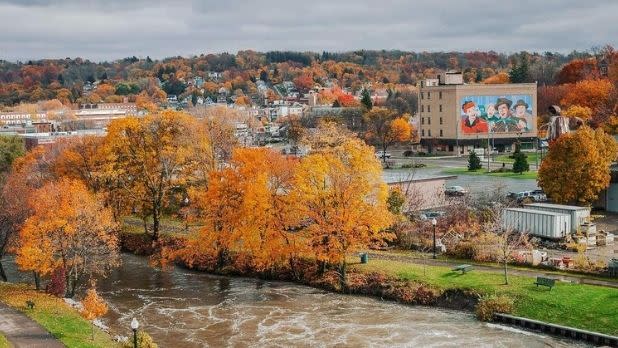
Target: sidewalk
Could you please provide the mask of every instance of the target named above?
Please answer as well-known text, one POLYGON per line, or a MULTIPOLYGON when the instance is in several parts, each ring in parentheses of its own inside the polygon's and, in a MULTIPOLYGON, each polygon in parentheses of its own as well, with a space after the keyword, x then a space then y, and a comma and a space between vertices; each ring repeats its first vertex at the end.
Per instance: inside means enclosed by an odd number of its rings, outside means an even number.
POLYGON ((11 344, 16 348, 59 348, 66 347, 38 324, 24 314, 0 302, 0 330, 6 337, 11 344))

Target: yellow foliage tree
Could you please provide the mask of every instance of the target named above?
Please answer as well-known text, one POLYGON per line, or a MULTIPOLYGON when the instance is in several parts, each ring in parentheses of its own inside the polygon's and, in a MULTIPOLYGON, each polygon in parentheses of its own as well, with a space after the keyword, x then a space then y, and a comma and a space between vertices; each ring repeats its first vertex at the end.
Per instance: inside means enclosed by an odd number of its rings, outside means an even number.
POLYGON ((610 181, 610 165, 616 159, 618 148, 615 140, 601 129, 593 130, 588 127, 583 127, 576 131, 563 135, 550 145, 549 153, 542 163, 538 177, 539 186, 557 203, 573 203, 588 204, 596 199, 600 191, 608 186, 610 181))
POLYGON ((578 117, 582 119, 583 120, 589 120, 592 116, 592 109, 588 107, 584 106, 576 105, 572 105, 567 108, 563 113, 565 116, 572 117, 578 117))
MULTIPOLYGON (((408 121, 405 117, 398 117, 394 111, 383 108, 374 108, 363 116, 368 128, 368 132, 366 133, 366 137, 375 141, 379 144, 383 153, 386 153, 388 147, 395 143, 407 141, 411 139, 412 133, 412 128, 408 121)), ((385 162, 386 157, 382 156, 382 157, 385 162)))
POLYGON ((308 235, 308 241, 318 261, 324 264, 338 265, 342 283, 345 284, 346 262, 345 258, 347 254, 367 247, 373 243, 378 243, 393 237, 383 230, 391 224, 392 216, 387 208, 388 190, 381 176, 382 169, 371 148, 358 139, 348 138, 342 145, 311 154, 302 160, 296 174, 296 183, 294 194, 299 205, 302 216, 306 218, 303 224, 308 235))

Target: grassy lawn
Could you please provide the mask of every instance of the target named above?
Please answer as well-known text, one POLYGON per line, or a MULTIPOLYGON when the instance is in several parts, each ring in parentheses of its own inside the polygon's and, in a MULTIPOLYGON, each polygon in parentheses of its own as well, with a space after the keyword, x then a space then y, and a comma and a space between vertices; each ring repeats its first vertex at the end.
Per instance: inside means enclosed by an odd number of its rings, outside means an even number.
MULTIPOLYGON (((514 163, 514 159, 509 157, 512 154, 502 154, 504 155, 499 155, 493 158, 495 162, 514 163)), ((536 163, 537 158, 541 159, 540 158, 540 155, 534 152, 524 152, 527 156, 528 163, 532 164, 536 163)))
POLYGON ((557 282, 555 287, 550 291, 546 288, 541 287, 537 288, 534 284, 535 278, 515 276, 509 276, 509 285, 503 285, 504 279, 501 273, 475 271, 462 275, 458 272, 452 272, 450 267, 426 266, 395 261, 379 260, 372 260, 367 264, 363 265, 357 264, 351 267, 362 272, 380 272, 404 280, 420 282, 442 289, 456 288, 473 290, 484 295, 496 294, 509 296, 515 300, 515 306, 514 315, 614 335, 618 335, 618 290, 604 287, 557 282))
POLYGON ((8 341, 5 336, 0 333, 0 348, 7 348, 11 347, 10 343, 8 341))
MULTIPOLYGON (((42 326, 51 333, 69 348, 104 347, 119 347, 118 343, 114 342, 108 334, 95 328, 95 340, 91 341, 91 323, 82 318, 77 311, 66 304, 63 300, 47 294, 33 290, 31 287, 23 284, 12 284, 0 283, 0 300, 12 307, 23 312, 42 326), (35 303, 35 307, 31 310, 27 309, 25 302, 30 299, 35 303)), ((0 347, 3 347, 1 341, 0 339, 0 347)))
POLYGON ((466 168, 449 168, 442 171, 446 174, 463 175, 482 175, 496 177, 518 179, 530 179, 537 180, 537 171, 532 171, 526 172, 522 174, 518 174, 510 172, 500 173, 487 173, 486 170, 470 171, 466 168))

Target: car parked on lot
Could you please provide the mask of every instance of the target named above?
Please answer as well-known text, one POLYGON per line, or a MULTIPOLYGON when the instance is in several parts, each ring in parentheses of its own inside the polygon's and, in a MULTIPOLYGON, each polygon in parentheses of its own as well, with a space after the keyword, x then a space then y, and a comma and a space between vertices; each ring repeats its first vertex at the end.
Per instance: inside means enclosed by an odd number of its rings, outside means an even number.
POLYGON ((382 159, 387 158, 385 159, 389 159, 391 158, 391 154, 387 152, 381 151, 377 151, 375 154, 377 158, 382 159))
POLYGON ((442 211, 426 211, 419 214, 419 219, 425 221, 423 220, 435 219, 433 218, 437 219, 445 215, 446 213, 442 211))
POLYGON ((541 190, 536 190, 532 191, 511 192, 506 196, 520 203, 527 201, 532 202, 546 202, 547 198, 546 194, 541 190))
POLYGON ((463 196, 469 192, 469 191, 464 188, 461 186, 450 186, 445 188, 445 193, 448 196, 463 196))

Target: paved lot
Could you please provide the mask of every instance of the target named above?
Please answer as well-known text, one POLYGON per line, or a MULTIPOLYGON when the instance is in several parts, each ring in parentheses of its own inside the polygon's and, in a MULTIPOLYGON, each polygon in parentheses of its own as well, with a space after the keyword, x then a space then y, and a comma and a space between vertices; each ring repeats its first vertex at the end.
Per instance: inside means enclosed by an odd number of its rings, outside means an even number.
POLYGON ((62 343, 55 338, 38 324, 19 311, 13 309, 0 302, 0 330, 6 337, 11 344, 16 348, 60 348, 65 347, 62 343))

